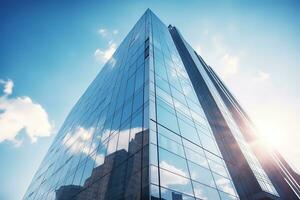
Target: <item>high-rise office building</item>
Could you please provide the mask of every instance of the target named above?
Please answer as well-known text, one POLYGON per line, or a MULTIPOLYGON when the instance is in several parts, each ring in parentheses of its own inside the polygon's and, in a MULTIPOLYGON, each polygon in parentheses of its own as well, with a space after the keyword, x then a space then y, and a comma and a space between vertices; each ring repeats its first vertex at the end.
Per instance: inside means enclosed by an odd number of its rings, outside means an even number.
POLYGON ((175 27, 165 25, 148 9, 126 37, 119 47, 74 107, 63 124, 34 177, 24 197, 27 200, 116 200, 164 199, 168 200, 207 199, 211 200, 246 199, 299 199, 299 177, 278 153, 266 151, 264 146, 257 142, 257 135, 252 123, 237 101, 214 72, 183 38, 175 27))

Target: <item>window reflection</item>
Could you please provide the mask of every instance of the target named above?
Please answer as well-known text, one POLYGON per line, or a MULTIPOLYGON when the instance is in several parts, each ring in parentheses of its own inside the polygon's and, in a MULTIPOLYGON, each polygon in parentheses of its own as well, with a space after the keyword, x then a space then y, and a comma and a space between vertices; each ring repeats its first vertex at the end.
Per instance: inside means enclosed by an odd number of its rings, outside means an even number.
POLYGON ((157 119, 159 123, 167 127, 173 131, 178 133, 179 132, 177 122, 177 120, 175 116, 172 112, 173 109, 169 108, 169 109, 165 107, 170 107, 166 105, 164 107, 160 105, 157 105, 157 119))
POLYGON ((178 121, 180 129, 181 135, 187 139, 194 142, 199 144, 200 143, 198 135, 195 128, 187 123, 180 119, 178 121))
MULTIPOLYGON (((161 186, 172 189, 176 191, 191 195, 193 195, 192 188, 190 180, 181 176, 165 170, 164 169, 160 169, 160 180, 161 186)), ((162 192, 163 194, 163 189, 162 192)))
POLYGON ((219 194, 218 194, 217 190, 207 186, 201 184, 193 181, 194 192, 196 197, 201 199, 208 200, 212 200, 210 199, 216 200, 220 200, 219 194))
POLYGON ((194 197, 189 196, 178 192, 177 191, 173 191, 165 188, 161 188, 161 194, 162 198, 160 199, 165 200, 195 200, 194 197))
POLYGON ((214 180, 211 171, 208 169, 200 166, 191 162, 188 162, 190 172, 191 176, 192 179, 201 183, 205 184, 209 186, 215 187, 214 180))
POLYGON ((154 166, 150 166, 151 179, 151 183, 158 185, 159 185, 158 174, 158 168, 154 166))
POLYGON ((219 192, 222 200, 236 200, 239 198, 236 197, 223 192, 219 192))
MULTIPOLYGON (((129 143, 129 151, 124 150, 126 149, 121 148, 115 151, 110 151, 105 158, 102 164, 94 168, 88 165, 82 165, 76 170, 78 174, 82 174, 87 167, 92 170, 89 175, 85 174, 89 171, 87 171, 81 176, 76 176, 72 184, 64 185, 59 188, 56 192, 56 200, 72 199, 76 199, 80 200, 85 199, 89 199, 93 200, 100 199, 112 199, 116 198, 125 197, 128 195, 139 195, 141 183, 139 183, 141 179, 140 168, 141 170, 141 155, 140 151, 134 154, 130 153, 132 149, 135 149, 137 144, 141 142, 140 138, 141 138, 144 132, 141 132, 136 134, 134 138, 129 143), (130 158, 124 163, 126 157, 130 158), (83 186, 80 186, 81 180, 83 186), (99 191, 96 193, 92 191, 99 191), (86 177, 83 179, 81 178, 86 177)), ((114 139, 112 139, 112 140, 114 144, 114 139)))
POLYGON ((209 165, 212 171, 213 171, 225 177, 228 177, 227 170, 226 170, 224 165, 221 165, 213 161, 208 159, 209 165))
POLYGON ((177 142, 175 142, 175 141, 168 138, 160 134, 159 135, 158 139, 159 141, 159 146, 163 147, 163 148, 167 149, 172 152, 180 156, 184 157, 184 151, 182 145, 177 142))
POLYGON ((161 88, 163 90, 170 95, 171 95, 170 89, 169 85, 167 81, 162 79, 160 76, 156 75, 156 86, 161 88))
POLYGON ((174 173, 178 174, 182 176, 189 177, 188 175, 188 171, 186 161, 182 158, 168 151, 161 148, 159 148, 159 152, 160 168, 163 168, 174 173))
POLYGON ((224 177, 217 174, 213 173, 214 178, 217 186, 219 190, 220 190, 227 193, 232 195, 236 195, 234 190, 233 187, 233 186, 230 180, 224 177))
POLYGON ((215 154, 220 155, 218 148, 216 145, 215 141, 210 137, 204 134, 200 134, 200 139, 202 143, 204 148, 205 148, 209 151, 215 154))
POLYGON ((160 199, 159 196, 160 198, 159 193, 159 187, 155 185, 151 184, 150 188, 151 200, 159 200, 160 199))

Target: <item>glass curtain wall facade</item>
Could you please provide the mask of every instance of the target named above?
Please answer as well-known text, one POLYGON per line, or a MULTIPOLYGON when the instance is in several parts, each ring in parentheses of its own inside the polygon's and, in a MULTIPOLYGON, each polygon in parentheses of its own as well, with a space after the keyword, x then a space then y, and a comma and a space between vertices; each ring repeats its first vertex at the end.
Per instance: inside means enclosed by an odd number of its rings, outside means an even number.
POLYGON ((280 196, 250 147, 231 112, 220 95, 213 79, 205 63, 184 40, 175 27, 165 25, 148 9, 135 25, 71 111, 58 133, 34 177, 24 197, 27 200, 116 200, 126 199, 131 200, 149 199, 178 200, 200 199, 223 200, 250 199, 278 199, 280 196))
POLYGON ((111 58, 105 65, 99 74, 76 104, 65 121, 33 179, 24 198, 30 200, 50 200, 83 199, 87 200, 102 199, 142 199, 142 193, 148 194, 148 154, 149 102, 149 82, 148 78, 149 56, 149 12, 146 12, 132 29, 111 58))
POLYGON ((298 175, 288 167, 281 164, 283 158, 279 156, 274 150, 270 150, 260 143, 256 132, 255 127, 244 110, 218 77, 211 67, 207 65, 204 61, 183 38, 176 28, 170 25, 169 29, 178 50, 191 79, 199 100, 204 109, 205 114, 209 118, 209 122, 214 134, 217 139, 218 146, 222 148, 221 152, 232 177, 240 198, 243 199, 300 199, 300 192, 299 181, 297 181, 298 175))
MULTIPOLYGON (((265 173, 254 154, 247 143, 237 124, 236 124, 229 111, 216 89, 209 77, 206 73, 202 64, 195 53, 191 46, 185 41, 184 41, 187 48, 200 73, 202 76, 211 93, 227 124, 237 143, 256 178, 259 184, 263 190, 272 194, 278 195, 274 187, 265 173)), ((238 160, 234 161, 238 162, 238 160)), ((231 163, 236 164, 238 163, 231 163)))
POLYGON ((151 197, 159 199, 237 199, 237 195, 228 171, 204 113, 194 90, 191 82, 179 55, 168 29, 156 16, 151 14, 152 29, 153 63, 150 67, 150 108, 150 149, 151 197))

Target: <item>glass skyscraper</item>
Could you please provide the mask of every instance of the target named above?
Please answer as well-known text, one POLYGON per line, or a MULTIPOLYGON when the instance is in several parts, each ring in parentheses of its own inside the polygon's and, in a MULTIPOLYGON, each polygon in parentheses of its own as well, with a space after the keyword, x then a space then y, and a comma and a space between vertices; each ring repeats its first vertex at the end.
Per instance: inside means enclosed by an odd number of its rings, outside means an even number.
POLYGON ((127 200, 154 199, 174 200, 205 199, 213 200, 258 199, 299 199, 299 177, 277 152, 269 152, 260 144, 252 145, 257 138, 255 129, 250 119, 230 92, 216 74, 184 39, 175 27, 165 25, 148 9, 136 24, 71 111, 48 151, 23 198, 27 200, 127 200))

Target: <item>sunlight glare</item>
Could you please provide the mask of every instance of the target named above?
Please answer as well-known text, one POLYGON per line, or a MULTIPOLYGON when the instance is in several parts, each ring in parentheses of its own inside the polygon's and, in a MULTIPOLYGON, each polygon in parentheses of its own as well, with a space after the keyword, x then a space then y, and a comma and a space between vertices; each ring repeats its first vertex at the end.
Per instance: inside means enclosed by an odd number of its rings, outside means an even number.
POLYGON ((259 127, 259 135, 262 142, 268 146, 274 148, 278 148, 280 145, 282 141, 281 140, 281 132, 279 128, 275 128, 271 126, 267 126, 267 124, 263 127, 259 127))

